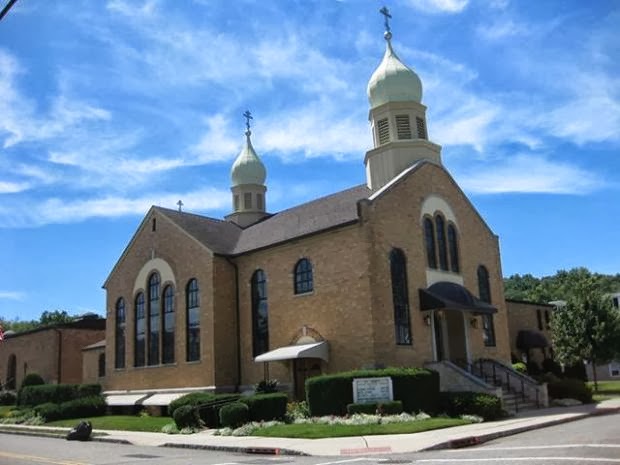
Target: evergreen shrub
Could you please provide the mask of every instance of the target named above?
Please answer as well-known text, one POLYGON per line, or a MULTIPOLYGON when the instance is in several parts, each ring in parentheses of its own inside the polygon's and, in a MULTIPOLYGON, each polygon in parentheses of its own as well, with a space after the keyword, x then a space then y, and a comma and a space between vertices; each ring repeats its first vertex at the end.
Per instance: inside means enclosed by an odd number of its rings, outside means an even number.
POLYGON ((240 398, 240 394, 215 394, 213 399, 205 403, 201 403, 196 406, 199 417, 206 426, 210 428, 216 428, 220 426, 219 419, 219 411, 222 406, 232 402, 236 401, 240 398))
POLYGON ((99 384, 92 383, 94 384, 81 384, 77 386, 77 394, 78 398, 94 396, 100 395, 102 391, 102 386, 99 384))
POLYGON ((176 409, 182 406, 189 405, 194 407, 199 405, 206 404, 215 399, 215 394, 208 392, 193 392, 177 398, 169 404, 168 409, 168 414, 173 418, 176 409))
POLYGON ((572 379, 567 378, 563 379, 559 379, 547 381, 547 385, 548 393, 550 398, 559 399, 567 398, 576 399, 584 403, 590 403, 593 401, 591 388, 586 383, 579 379, 572 379))
POLYGON ((439 405, 439 374, 433 371, 419 368, 388 368, 379 370, 359 370, 319 376, 308 379, 306 383, 307 401, 311 416, 337 415, 342 416, 347 413, 347 405, 353 403, 353 379, 358 378, 381 377, 391 377, 392 381, 394 399, 402 402, 403 410, 409 413, 423 411, 430 413, 437 412, 439 405))
POLYGON ((201 422, 196 409, 194 406, 187 404, 180 406, 174 410, 173 418, 178 429, 180 430, 184 428, 197 428, 201 426, 201 422))
POLYGON ((485 421, 489 421, 504 418, 506 415, 502 408, 500 399, 493 395, 482 393, 465 391, 463 392, 441 392, 441 410, 451 417, 457 417, 464 414, 481 416, 485 421))
POLYGON ((28 373, 24 378, 21 385, 21 389, 27 386, 41 385, 45 384, 45 382, 41 376, 39 374, 35 373, 28 373))
POLYGON ((527 372, 527 367, 525 363, 521 362, 517 362, 512 364, 512 368, 519 373, 524 374, 528 373, 527 372))
POLYGON ((240 398, 239 400, 247 405, 249 409, 249 420, 258 422, 262 421, 281 420, 286 416, 288 398, 285 393, 271 393, 269 394, 258 394, 253 396, 240 398))
POLYGON ((366 414, 397 415, 403 412, 403 405, 401 401, 387 401, 389 402, 373 403, 353 403, 347 405, 347 413, 350 415, 361 413, 366 414))
POLYGON ((61 413, 60 404, 50 402, 41 404, 34 407, 34 412, 44 418, 46 422, 54 421, 62 418, 61 413))
POLYGON ((78 397, 78 385, 72 384, 44 384, 42 385, 34 385, 23 387, 19 392, 17 401, 18 405, 27 406, 34 406, 49 402, 56 403, 60 403, 75 399, 78 397))
POLYGON ((4 391, 0 392, 0 405, 14 405, 16 402, 16 396, 13 392, 7 391, 4 391))
POLYGON ((249 418, 249 408, 247 404, 240 402, 232 402, 221 407, 219 411, 220 426, 235 428, 247 423, 249 418))
POLYGON ((100 395, 79 398, 65 402, 60 404, 60 414, 63 419, 100 416, 105 415, 107 406, 104 398, 100 395))

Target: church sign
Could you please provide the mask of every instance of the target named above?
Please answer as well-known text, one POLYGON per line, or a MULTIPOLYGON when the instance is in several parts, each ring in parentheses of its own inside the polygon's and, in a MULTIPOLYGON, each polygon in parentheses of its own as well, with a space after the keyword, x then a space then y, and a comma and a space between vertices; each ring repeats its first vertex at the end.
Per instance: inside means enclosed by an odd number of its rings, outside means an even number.
POLYGON ((389 377, 373 377, 371 378, 357 378, 353 380, 353 397, 354 403, 371 403, 393 401, 393 394, 392 379, 389 377))

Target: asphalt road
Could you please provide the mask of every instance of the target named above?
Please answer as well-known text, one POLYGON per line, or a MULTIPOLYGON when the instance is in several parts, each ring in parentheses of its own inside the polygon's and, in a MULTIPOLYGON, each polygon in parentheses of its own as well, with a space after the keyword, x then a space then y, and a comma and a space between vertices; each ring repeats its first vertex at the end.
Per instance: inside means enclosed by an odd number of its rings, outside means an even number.
POLYGON ((388 464, 475 464, 494 465, 498 464, 529 465, 620 464, 620 414, 594 417, 529 432, 489 442, 477 447, 453 450, 434 451, 406 454, 386 454, 363 456, 319 457, 275 456, 252 455, 219 451, 150 447, 138 447, 129 445, 94 442, 83 443, 47 438, 0 434, 0 465, 39 465, 43 464, 64 465, 189 465, 273 465, 291 463, 305 465, 388 464))

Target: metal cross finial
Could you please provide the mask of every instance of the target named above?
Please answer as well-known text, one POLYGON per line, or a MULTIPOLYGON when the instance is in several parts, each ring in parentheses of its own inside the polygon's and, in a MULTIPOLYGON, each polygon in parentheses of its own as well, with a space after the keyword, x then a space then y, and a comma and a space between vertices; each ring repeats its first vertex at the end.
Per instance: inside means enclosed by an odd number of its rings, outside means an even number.
POLYGON ((384 15, 385 19, 385 24, 386 32, 391 32, 391 30, 389 24, 389 18, 393 18, 392 17, 387 7, 385 6, 384 6, 379 10, 382 15, 384 15))
POLYGON ((178 207, 178 211, 181 212, 182 212, 182 206, 185 204, 181 201, 183 200, 179 200, 177 203, 178 207))
POLYGON ((246 119, 246 127, 249 132, 250 129, 250 120, 253 119, 253 118, 249 110, 246 110, 243 114, 243 115, 246 119))

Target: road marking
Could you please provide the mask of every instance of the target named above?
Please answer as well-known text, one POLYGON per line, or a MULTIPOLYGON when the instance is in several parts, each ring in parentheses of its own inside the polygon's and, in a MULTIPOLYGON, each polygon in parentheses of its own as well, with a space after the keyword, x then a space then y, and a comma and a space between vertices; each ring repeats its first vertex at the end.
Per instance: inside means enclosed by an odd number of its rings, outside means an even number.
POLYGON ((378 459, 374 458, 365 458, 360 458, 348 459, 336 461, 326 462, 315 464, 316 465, 332 465, 339 464, 356 462, 365 461, 375 461, 378 459))
POLYGON ((21 454, 12 453, 4 452, 0 452, 0 457, 12 458, 18 460, 27 461, 31 461, 49 464, 56 465, 89 465, 83 462, 70 461, 66 460, 56 459, 48 457, 33 456, 21 454))
POLYGON ((477 463, 482 462, 490 462, 503 463, 511 461, 513 462, 520 461, 543 461, 547 462, 551 460, 560 461, 574 461, 578 463, 593 462, 616 463, 620 463, 620 459, 608 458, 573 457, 556 457, 546 456, 544 457, 515 457, 479 458, 463 459, 465 458, 427 459, 416 459, 414 463, 446 463, 450 462, 453 463, 456 459, 459 463, 464 462, 473 462, 477 463))

